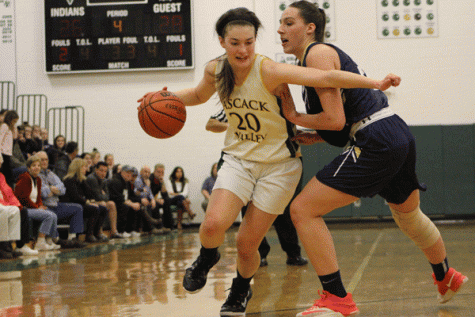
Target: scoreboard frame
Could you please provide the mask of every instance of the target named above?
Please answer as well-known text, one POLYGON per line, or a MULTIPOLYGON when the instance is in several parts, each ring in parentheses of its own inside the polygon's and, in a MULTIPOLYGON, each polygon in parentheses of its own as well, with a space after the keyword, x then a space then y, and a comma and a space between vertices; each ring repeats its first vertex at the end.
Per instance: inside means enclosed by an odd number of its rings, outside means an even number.
POLYGON ((193 7, 193 0, 44 0, 44 28, 45 36, 44 57, 46 74, 61 74, 126 71, 176 70, 194 69, 193 7))

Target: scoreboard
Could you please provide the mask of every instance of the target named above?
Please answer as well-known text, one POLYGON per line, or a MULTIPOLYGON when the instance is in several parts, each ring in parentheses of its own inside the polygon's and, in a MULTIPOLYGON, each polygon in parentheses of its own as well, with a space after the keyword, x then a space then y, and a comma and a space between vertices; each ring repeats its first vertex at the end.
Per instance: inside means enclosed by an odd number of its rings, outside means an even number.
POLYGON ((188 69, 193 68, 193 50, 191 0, 45 0, 45 61, 46 73, 51 74, 79 73, 105 71, 188 69))

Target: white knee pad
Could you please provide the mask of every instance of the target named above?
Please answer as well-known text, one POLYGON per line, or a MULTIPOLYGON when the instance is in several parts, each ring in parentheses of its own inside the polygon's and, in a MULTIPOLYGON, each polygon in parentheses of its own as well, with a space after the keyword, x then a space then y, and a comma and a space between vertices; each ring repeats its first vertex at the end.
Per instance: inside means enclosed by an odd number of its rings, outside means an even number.
POLYGON ((419 248, 423 250, 428 248, 432 246, 436 243, 440 236, 440 232, 431 220, 424 214, 423 214, 419 206, 415 210, 405 213, 396 211, 390 207, 392 214, 393 218, 399 227, 419 248))

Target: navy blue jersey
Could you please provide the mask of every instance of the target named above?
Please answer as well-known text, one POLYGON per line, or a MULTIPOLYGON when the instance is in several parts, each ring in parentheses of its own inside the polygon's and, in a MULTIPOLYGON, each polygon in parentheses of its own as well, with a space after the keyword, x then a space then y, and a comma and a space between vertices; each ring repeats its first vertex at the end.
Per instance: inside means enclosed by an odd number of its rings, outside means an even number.
MULTIPOLYGON (((333 145, 342 147, 346 145, 349 139, 349 132, 352 124, 357 122, 366 117, 388 106, 388 101, 386 96, 381 90, 356 88, 357 89, 341 89, 343 103, 346 120, 346 124, 343 130, 339 131, 328 131, 318 130, 319 135, 327 142, 333 145)), ((332 44, 315 42, 309 45, 306 50, 303 60, 300 65, 306 67, 306 59, 309 52, 312 47, 319 44, 330 46, 337 51, 340 60, 341 70, 347 71, 367 76, 348 55, 340 49, 332 44)), ((321 103, 316 90, 312 87, 305 86, 302 93, 306 108, 307 114, 316 114, 323 111, 321 103)))

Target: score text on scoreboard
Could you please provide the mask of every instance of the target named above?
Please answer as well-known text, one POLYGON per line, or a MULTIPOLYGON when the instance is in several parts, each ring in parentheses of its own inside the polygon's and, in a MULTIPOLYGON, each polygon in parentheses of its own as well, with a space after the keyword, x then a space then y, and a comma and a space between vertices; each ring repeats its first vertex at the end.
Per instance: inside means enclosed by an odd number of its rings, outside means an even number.
POLYGON ((46 70, 47 74, 107 71, 142 70, 185 69, 193 68, 193 60, 191 0, 178 1, 168 0, 45 0, 45 44, 46 70))

